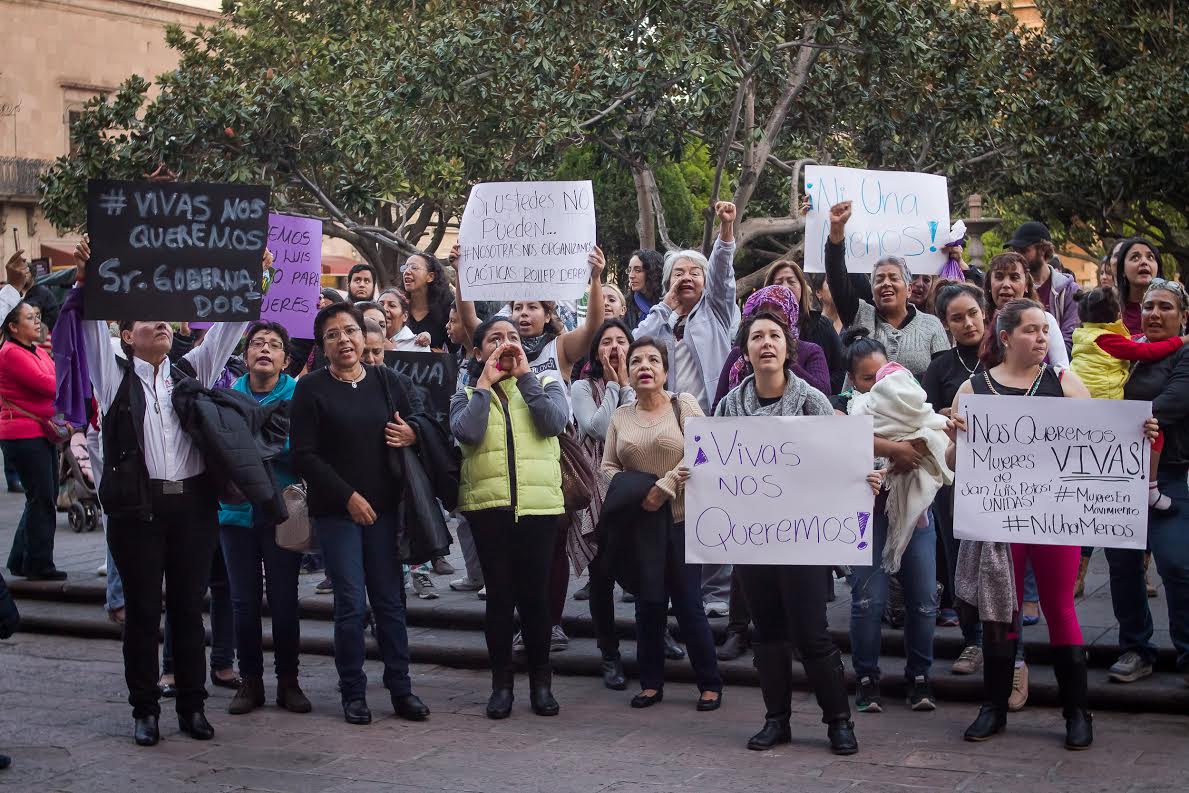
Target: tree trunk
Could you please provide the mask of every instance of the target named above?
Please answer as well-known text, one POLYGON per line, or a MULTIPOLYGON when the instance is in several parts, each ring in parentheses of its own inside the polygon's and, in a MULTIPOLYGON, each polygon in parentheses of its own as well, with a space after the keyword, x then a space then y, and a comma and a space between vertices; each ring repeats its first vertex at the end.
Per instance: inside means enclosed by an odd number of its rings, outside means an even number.
POLYGON ((633 162, 631 170, 635 187, 638 210, 638 217, 636 227, 638 235, 640 248, 647 250, 656 249, 656 219, 653 207, 651 193, 648 182, 651 172, 646 176, 645 169, 637 163, 633 162))

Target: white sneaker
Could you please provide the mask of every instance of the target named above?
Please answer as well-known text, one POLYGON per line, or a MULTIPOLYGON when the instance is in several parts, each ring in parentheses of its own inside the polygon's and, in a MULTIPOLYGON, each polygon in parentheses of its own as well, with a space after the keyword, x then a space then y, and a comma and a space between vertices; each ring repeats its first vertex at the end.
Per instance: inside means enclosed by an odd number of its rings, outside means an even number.
POLYGON ((440 596, 434 591, 434 585, 432 580, 427 573, 414 571, 411 575, 413 588, 418 597, 422 599, 436 599, 440 596))
POLYGON ((710 601, 705 604, 705 613, 707 617, 725 617, 729 615, 729 604, 722 601, 710 601))
POLYGON ((468 577, 464 577, 450 582, 450 588, 455 591, 466 592, 477 591, 482 589, 482 584, 473 580, 468 577))
POLYGON ((486 588, 485 586, 479 590, 476 594, 479 600, 485 601, 487 596, 486 588))

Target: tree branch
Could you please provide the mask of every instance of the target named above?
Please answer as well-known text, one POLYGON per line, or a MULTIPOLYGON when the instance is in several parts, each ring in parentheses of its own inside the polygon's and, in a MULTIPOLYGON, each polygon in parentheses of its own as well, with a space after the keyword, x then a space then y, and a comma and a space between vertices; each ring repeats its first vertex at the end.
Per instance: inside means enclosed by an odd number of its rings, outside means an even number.
POLYGON ((791 216, 787 217, 765 217, 749 218, 738 224, 735 233, 737 248, 744 248, 748 242, 758 237, 768 235, 784 235, 799 232, 805 230, 805 219, 801 216, 791 216))

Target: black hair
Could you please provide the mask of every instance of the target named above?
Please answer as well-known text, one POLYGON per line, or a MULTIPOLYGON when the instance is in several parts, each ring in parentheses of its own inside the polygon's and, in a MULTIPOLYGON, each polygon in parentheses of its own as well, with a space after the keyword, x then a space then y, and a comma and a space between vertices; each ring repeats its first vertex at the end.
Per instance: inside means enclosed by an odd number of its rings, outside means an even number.
POLYGON ((1117 292, 1112 288, 1098 287, 1077 295, 1078 315, 1081 322, 1102 324, 1114 322, 1120 318, 1121 310, 1117 292))
POLYGON ((1157 264, 1156 272, 1153 277, 1158 278, 1164 278, 1163 265, 1158 247, 1147 238, 1139 237, 1133 237, 1125 239, 1118 243, 1118 249, 1116 265, 1116 287, 1119 291, 1123 302, 1130 302, 1130 285, 1125 274, 1125 259, 1131 248, 1138 244, 1146 245, 1153 253, 1157 264))
POLYGON ((19 323, 19 313, 22 307, 36 307, 22 298, 4 318, 2 327, 0 327, 0 341, 6 341, 10 338, 9 325, 15 323, 19 323))
POLYGON ((967 283, 951 283, 943 286, 937 291, 934 299, 935 313, 944 325, 950 304, 959 297, 965 295, 972 298, 985 314, 987 310, 985 291, 977 286, 967 283))
POLYGON ((420 258, 426 263, 427 271, 434 278, 427 284, 427 305, 453 302, 453 294, 450 289, 450 283, 444 267, 437 258, 425 253, 418 252, 409 256, 406 261, 414 256, 420 258))
POLYGON ((1021 325, 1023 313, 1034 308, 1044 313, 1045 309, 1039 302, 1026 298, 1012 300, 999 309, 980 349, 980 357, 985 369, 989 370, 1003 362, 1005 349, 999 337, 1000 332, 1005 331, 1009 334, 1021 325))
POLYGON ((651 336, 645 336, 633 341, 629 346, 626 354, 629 361, 635 350, 645 347, 653 347, 659 351, 662 362, 663 371, 668 372, 668 349, 663 343, 651 336))
POLYGON ((403 313, 408 316, 410 309, 410 300, 407 294, 399 288, 395 287, 388 287, 380 293, 379 298, 382 298, 386 295, 391 294, 395 296, 402 308, 403 313))
POLYGON ((588 374, 589 379, 597 380, 603 378, 604 374, 603 364, 598 355, 599 347, 603 336, 610 328, 619 328, 625 335, 630 346, 633 342, 633 333, 621 319, 608 319, 599 327, 594 336, 588 354, 589 367, 588 374))
MULTIPOLYGON (((507 316, 495 315, 482 322, 475 330, 472 337, 472 353, 481 352, 484 339, 493 326, 501 322, 508 324, 519 333, 519 327, 507 316)), ((467 371, 469 383, 474 384, 482 373, 484 362, 473 354, 467 363, 467 371)))
POLYGON ((651 301, 658 300, 663 294, 662 284, 661 284, 664 266, 664 257, 660 252, 650 249, 640 249, 633 252, 629 260, 633 257, 639 258, 645 270, 645 285, 643 291, 644 297, 651 301))
POLYGON ((347 314, 356 321, 362 333, 364 318, 362 313, 355 305, 343 302, 330 305, 320 310, 314 319, 314 342, 320 348, 324 347, 323 331, 327 322, 334 317, 340 314, 347 314))
POLYGON ((291 339, 285 327, 279 323, 274 321, 257 321, 251 325, 245 335, 244 342, 245 351, 255 335, 264 332, 272 332, 279 336, 283 345, 283 351, 286 356, 291 355, 291 339))
POLYGON ((777 324, 783 333, 786 343, 786 368, 790 368, 796 360, 798 338, 792 331, 785 318, 778 312, 768 309, 762 309, 742 321, 736 340, 736 345, 742 353, 746 362, 750 364, 747 354, 748 339, 752 325, 759 320, 768 320, 777 324))
POLYGON ((336 289, 329 287, 321 288, 320 296, 332 301, 332 303, 344 303, 346 301, 342 294, 336 289))
POLYGON ((368 263, 357 263, 350 268, 347 277, 348 288, 354 275, 365 270, 371 274, 374 286, 379 284, 376 268, 368 263))
POLYGON ((871 336, 869 330, 864 327, 855 327, 845 331, 841 339, 843 347, 843 366, 846 373, 853 374, 859 363, 873 355, 880 354, 887 358, 887 351, 883 343, 871 336))

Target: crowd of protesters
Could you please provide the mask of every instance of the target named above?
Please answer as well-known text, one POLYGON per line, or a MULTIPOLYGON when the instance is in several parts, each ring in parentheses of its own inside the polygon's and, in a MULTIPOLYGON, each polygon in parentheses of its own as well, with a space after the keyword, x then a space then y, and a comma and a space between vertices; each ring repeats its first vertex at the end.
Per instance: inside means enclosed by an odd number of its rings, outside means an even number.
POLYGON ((552 692, 550 655, 568 645, 560 616, 571 574, 590 576, 576 597, 588 600, 608 689, 628 687, 614 619, 615 584, 634 605, 639 685, 629 705, 644 709, 664 701, 664 659, 688 657, 697 683, 696 711, 715 711, 723 701, 722 661, 753 650, 766 710, 763 727, 746 745, 760 751, 791 740, 792 661, 802 662, 835 754, 859 751, 842 655, 827 629, 826 609, 840 575, 851 588, 850 643, 857 712, 880 713, 882 623, 904 628, 906 707, 933 711, 934 631, 959 626, 964 647, 951 672, 984 675, 985 703, 964 737, 989 740, 1028 699, 1022 629, 1044 611, 1070 750, 1093 743, 1082 634, 1074 604, 1082 592, 1090 548, 956 541, 952 462, 961 394, 1150 400, 1153 404, 1149 552, 1109 549, 1110 589, 1122 652, 1109 675, 1121 683, 1151 675, 1156 653, 1146 573, 1152 559, 1164 583, 1178 668, 1189 683, 1189 542, 1176 515, 1189 514, 1189 359, 1184 349, 1189 300, 1149 240, 1123 239, 1102 263, 1099 287, 1084 294, 1060 267, 1046 226, 1025 222, 984 271, 963 262, 961 282, 914 271, 898 256, 878 260, 868 277, 847 272, 848 201, 829 208, 823 273, 805 273, 795 257, 774 261, 754 295, 736 294, 734 204, 719 202, 713 250, 635 251, 626 264, 627 290, 603 281, 604 254, 593 248, 584 305, 535 300, 483 305, 455 292, 442 261, 421 252, 408 257, 392 286, 368 263, 351 268, 345 293, 324 288, 311 339, 293 339, 277 322, 217 323, 204 333, 153 319, 109 323, 84 319, 85 241, 77 249, 77 279, 47 340, 41 307, 25 297, 31 278, 19 251, 8 263, 0 301, 0 438, 10 490, 23 490, 26 504, 6 563, 10 574, 32 580, 62 580, 53 555, 60 449, 74 430, 87 441, 108 544, 108 612, 122 625, 125 673, 137 744, 158 743, 161 698, 173 698, 182 732, 202 741, 215 735, 205 713, 206 681, 237 690, 227 710, 240 716, 266 705, 261 598, 271 613, 276 705, 298 715, 313 709, 299 683, 298 573, 325 569, 318 591, 334 595, 334 653, 344 720, 367 725, 365 633, 372 625, 395 714, 410 721, 426 721, 432 711, 411 689, 405 581, 421 599, 437 597, 431 575, 451 574, 440 527, 453 522, 467 569, 450 587, 485 598, 484 631, 493 679, 486 715, 501 720, 514 712, 516 654, 525 655, 532 712, 551 717, 562 709, 552 692), (854 568, 686 564, 684 423, 693 416, 813 416, 870 415, 876 432, 868 481, 875 495, 872 564, 854 568), (384 362, 387 351, 446 352, 458 366, 458 386, 448 406, 436 412, 418 386, 384 362), (309 527, 310 553, 282 544, 280 527, 293 527, 296 492, 309 527), (209 589, 213 641, 208 666, 202 612, 209 589), (715 647, 712 618, 728 618, 723 645, 715 647), (165 664, 158 651, 164 581, 165 664), (672 613, 685 648, 668 632, 672 613))

